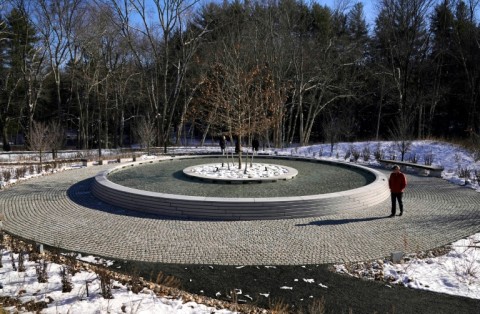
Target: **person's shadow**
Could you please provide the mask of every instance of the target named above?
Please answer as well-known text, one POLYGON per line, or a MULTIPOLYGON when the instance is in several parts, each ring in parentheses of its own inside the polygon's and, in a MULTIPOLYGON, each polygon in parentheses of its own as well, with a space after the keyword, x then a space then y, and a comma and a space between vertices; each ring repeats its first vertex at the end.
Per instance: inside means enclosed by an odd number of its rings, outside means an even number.
POLYGON ((339 220, 332 219, 326 220, 312 221, 306 224, 297 224, 295 225, 301 227, 304 226, 311 226, 309 225, 322 226, 339 225, 358 222, 363 222, 372 221, 376 220, 389 218, 389 215, 386 216, 368 217, 364 218, 344 219, 337 219, 339 220))

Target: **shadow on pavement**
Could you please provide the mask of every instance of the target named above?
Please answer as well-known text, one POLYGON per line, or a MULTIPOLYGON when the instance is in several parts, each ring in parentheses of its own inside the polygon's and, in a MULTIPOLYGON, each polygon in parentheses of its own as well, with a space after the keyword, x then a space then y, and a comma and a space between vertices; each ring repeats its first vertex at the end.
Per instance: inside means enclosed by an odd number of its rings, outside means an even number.
POLYGON ((351 223, 362 222, 372 221, 382 219, 390 218, 389 215, 385 215, 387 216, 368 217, 364 218, 346 219, 336 219, 313 221, 306 224, 296 224, 296 226, 308 226, 313 225, 318 226, 322 226, 339 225, 351 223))
POLYGON ((80 206, 96 210, 118 215, 122 215, 127 216, 144 218, 161 219, 165 218, 158 215, 143 213, 117 207, 104 202, 97 198, 92 194, 91 187, 93 183, 94 178, 88 178, 88 179, 80 181, 70 187, 67 191, 67 195, 69 199, 80 206))

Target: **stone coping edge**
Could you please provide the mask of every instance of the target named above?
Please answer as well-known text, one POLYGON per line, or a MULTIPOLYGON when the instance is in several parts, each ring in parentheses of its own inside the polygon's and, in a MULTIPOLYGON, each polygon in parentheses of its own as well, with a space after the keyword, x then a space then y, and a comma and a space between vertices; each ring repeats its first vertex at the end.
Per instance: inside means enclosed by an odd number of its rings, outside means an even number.
POLYGON ((100 172, 95 176, 92 188, 93 195, 107 203, 131 210, 157 214, 174 218, 191 219, 247 220, 262 219, 280 219, 318 216, 335 213, 349 208, 354 209, 373 206, 387 199, 390 195, 386 176, 379 171, 363 166, 349 163, 299 157, 290 157, 258 156, 257 158, 297 160, 302 161, 325 163, 345 167, 361 169, 371 173, 376 177, 372 183, 355 189, 331 193, 301 196, 258 198, 239 198, 205 197, 171 194, 147 191, 130 188, 114 183, 108 179, 108 174, 119 169, 157 162, 165 162, 182 159, 222 158, 222 156, 201 155, 197 156, 182 156, 151 160, 138 161, 119 166, 100 172))

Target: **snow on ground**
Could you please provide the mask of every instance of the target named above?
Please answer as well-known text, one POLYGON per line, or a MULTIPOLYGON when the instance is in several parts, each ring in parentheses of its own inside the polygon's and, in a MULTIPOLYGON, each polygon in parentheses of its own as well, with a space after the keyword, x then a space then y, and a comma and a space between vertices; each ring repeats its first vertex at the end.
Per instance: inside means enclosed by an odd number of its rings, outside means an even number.
MULTIPOLYGON (((467 180, 467 186, 480 192, 480 187, 479 182, 472 179, 476 173, 480 178, 480 160, 475 161, 473 153, 457 145, 443 142, 427 140, 421 140, 417 141, 413 141, 410 148, 405 156, 405 162, 415 158, 418 164, 425 164, 425 160, 432 159, 432 165, 445 167, 441 177, 455 184, 461 185, 465 185, 465 179, 459 176, 467 170, 470 174, 471 178, 467 180)), ((387 141, 381 142, 369 142, 339 143, 335 144, 332 151, 330 144, 324 144, 285 149, 274 151, 275 155, 294 155, 334 160, 344 160, 349 151, 355 150, 361 153, 357 163, 373 166, 380 166, 374 157, 376 150, 382 154, 384 159, 393 159, 400 160, 400 152, 395 142, 387 141), (369 158, 366 161, 363 156, 367 148, 369 158)), ((347 160, 352 160, 351 157, 347 160)))
MULTIPOLYGON (((51 314, 67 313, 72 314, 107 313, 136 313, 140 314, 163 313, 199 314, 210 313, 218 313, 225 314, 234 312, 223 309, 218 309, 194 302, 186 302, 179 298, 158 297, 151 289, 145 288, 137 294, 133 293, 126 285, 115 280, 111 282, 112 299, 107 299, 102 296, 101 281, 96 273, 90 270, 81 270, 71 277, 72 290, 68 292, 62 292, 62 280, 61 271, 64 266, 56 263, 48 262, 46 271, 48 278, 48 282, 39 284, 37 272, 38 263, 31 261, 24 261, 25 271, 20 272, 13 269, 12 255, 18 270, 18 254, 13 254, 9 251, 4 251, 2 255, 3 266, 0 270, 0 296, 19 297, 23 304, 28 302, 39 304, 44 301, 48 307, 43 309, 40 313, 51 314)), ((3 309, 9 313, 17 313, 15 306, 7 306, 4 301, 3 309)), ((24 309, 19 313, 35 313, 36 311, 24 309)), ((83 259, 91 262, 97 260, 91 256, 83 259)))
MULTIPOLYGON (((3 268, 0 268, 0 283, 4 286, 0 290, 0 296, 17 296, 21 293, 23 300, 46 300, 48 295, 54 300, 41 313, 93 313, 122 312, 122 308, 128 313, 210 313, 213 309, 201 304, 190 302, 185 303, 179 299, 170 299, 158 297, 150 290, 146 289, 138 294, 134 294, 119 282, 114 282, 113 299, 104 299, 100 294, 100 282, 95 273, 86 271, 79 272, 71 279, 74 284, 73 292, 61 293, 60 265, 51 263, 48 270, 49 282, 41 285, 37 281, 35 263, 26 261, 26 272, 17 272, 12 269, 10 252, 3 251, 3 268), (90 295, 86 296, 86 284, 88 280, 90 295)), ((480 299, 480 233, 453 243, 451 251, 444 255, 424 259, 414 258, 401 264, 386 263, 381 266, 384 276, 390 283, 401 284, 413 288, 423 289, 480 299)), ((480 161, 475 161, 472 153, 456 145, 433 141, 414 141, 406 158, 416 158, 421 165, 428 159, 433 159, 433 165, 444 166, 443 178, 455 184, 464 185, 480 192, 479 182, 474 180, 467 181, 459 175, 466 169, 473 175, 475 171, 480 172, 480 161)), ((377 166, 374 156, 374 151, 381 152, 387 160, 394 156, 398 159, 399 152, 394 142, 358 142, 354 143, 337 143, 332 147, 328 144, 289 148, 265 150, 260 152, 272 155, 290 155, 339 160, 345 160, 348 152, 354 150, 361 152, 357 163, 377 166)), ((170 153, 181 153, 220 152, 219 147, 212 146, 205 148, 173 148, 170 153)), ((232 313, 225 309, 215 313, 232 313)), ((343 265, 337 265, 337 270, 345 269, 343 265)), ((143 155, 141 159, 152 158, 143 155)), ((1 181, 0 186, 8 182, 1 181)), ((9 155, 10 160, 16 156, 9 155)))
POLYGON ((451 244, 450 250, 444 255, 435 256, 430 253, 424 258, 415 257, 415 254, 407 254, 405 263, 393 263, 387 260, 384 261, 380 260, 367 263, 359 263, 350 268, 348 265, 342 264, 334 265, 337 272, 351 275, 357 277, 370 279, 381 278, 385 281, 392 284, 399 284, 411 288, 426 290, 471 298, 480 299, 480 232, 465 239, 459 240, 451 244))
POLYGON ((386 265, 384 268, 384 274, 392 279, 394 283, 399 283, 411 288, 415 288, 480 299, 480 233, 471 236, 466 239, 462 239, 453 243, 451 251, 445 255, 432 258, 420 259, 415 259, 408 263, 402 264, 386 265))

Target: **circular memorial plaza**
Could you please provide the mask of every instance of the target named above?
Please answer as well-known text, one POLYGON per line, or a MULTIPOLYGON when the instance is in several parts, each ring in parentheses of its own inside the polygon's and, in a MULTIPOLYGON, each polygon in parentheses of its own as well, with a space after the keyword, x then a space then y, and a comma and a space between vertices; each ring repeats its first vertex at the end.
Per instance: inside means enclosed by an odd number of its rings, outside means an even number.
POLYGON ((238 221, 216 220, 176 219, 127 209, 107 203, 94 196, 91 189, 98 173, 108 170, 118 165, 104 165, 65 171, 52 175, 32 179, 0 191, 0 211, 4 215, 3 228, 9 233, 41 243, 79 252, 118 259, 171 263, 238 265, 297 265, 366 260, 387 256, 395 250, 414 251, 428 249, 449 243, 480 231, 480 198, 477 191, 451 184, 441 179, 408 175, 409 185, 404 198, 405 209, 403 217, 386 218, 390 213, 390 201, 387 199, 374 205, 350 209, 348 203, 331 214, 300 218, 238 221))

